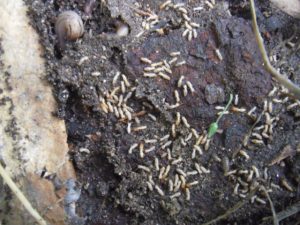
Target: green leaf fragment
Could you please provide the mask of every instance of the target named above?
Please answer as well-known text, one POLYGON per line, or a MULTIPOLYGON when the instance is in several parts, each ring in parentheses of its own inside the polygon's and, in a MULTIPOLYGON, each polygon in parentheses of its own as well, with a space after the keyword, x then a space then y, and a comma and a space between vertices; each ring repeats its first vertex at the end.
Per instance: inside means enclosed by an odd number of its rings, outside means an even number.
POLYGON ((212 124, 211 122, 208 133, 208 138, 210 138, 217 132, 218 128, 218 124, 215 122, 213 122, 212 124))

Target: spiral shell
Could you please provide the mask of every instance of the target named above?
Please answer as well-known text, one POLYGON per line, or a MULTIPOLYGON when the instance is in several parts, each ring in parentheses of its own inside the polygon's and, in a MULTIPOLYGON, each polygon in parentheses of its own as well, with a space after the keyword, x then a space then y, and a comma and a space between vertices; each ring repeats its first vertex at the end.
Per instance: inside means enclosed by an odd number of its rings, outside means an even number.
POLYGON ((82 36, 84 32, 84 26, 81 18, 76 12, 72 11, 65 11, 58 15, 55 25, 55 31, 58 36, 59 42, 61 46, 63 46, 65 40, 70 40, 72 41, 76 40, 82 36))

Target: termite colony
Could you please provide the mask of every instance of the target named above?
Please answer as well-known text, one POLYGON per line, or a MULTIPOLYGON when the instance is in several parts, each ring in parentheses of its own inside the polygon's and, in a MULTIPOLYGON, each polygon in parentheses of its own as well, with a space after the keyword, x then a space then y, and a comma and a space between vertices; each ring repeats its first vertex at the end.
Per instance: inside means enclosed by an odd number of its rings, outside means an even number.
MULTIPOLYGON (((163 10, 167 11, 171 10, 175 12, 178 17, 176 23, 180 24, 181 28, 185 29, 184 30, 182 34, 183 37, 187 38, 188 41, 192 41, 190 40, 197 38, 198 34, 196 29, 200 27, 200 25, 192 21, 190 14, 184 3, 180 3, 174 4, 171 0, 167 0, 167 1, 161 4, 159 8, 162 12, 163 10)), ((155 28, 156 25, 161 21, 158 15, 154 13, 152 13, 142 22, 142 26, 145 30, 149 30, 155 28)), ((161 29, 156 29, 156 31, 160 34, 164 34, 163 30, 161 29)), ((143 30, 141 33, 136 36, 140 37, 144 32, 143 30)))
MULTIPOLYGON (((244 108, 237 108, 238 100, 238 95, 235 96, 234 104, 229 111, 233 112, 244 113, 254 121, 254 125, 249 134, 244 140, 242 144, 243 147, 238 151, 238 155, 246 161, 251 159, 247 151, 258 149, 271 143, 273 139, 274 128, 277 126, 277 123, 280 119, 280 113, 281 113, 295 109, 296 107, 300 108, 300 100, 292 100, 286 96, 288 92, 284 87, 279 88, 275 86, 268 94, 268 98, 264 101, 261 113, 257 113, 258 109, 257 107, 253 107, 248 111, 244 108)), ((263 168, 259 169, 256 165, 252 165, 248 168, 234 169, 230 170, 229 161, 228 157, 224 157, 222 161, 223 165, 224 175, 235 183, 233 193, 241 198, 245 198, 252 190, 258 187, 258 192, 251 197, 251 203, 255 202, 266 205, 265 194, 259 186, 263 184, 267 192, 271 192, 275 189, 280 190, 278 189, 284 188, 288 191, 293 191, 293 188, 285 178, 281 178, 280 185, 274 183, 268 173, 268 169, 267 165, 263 168)), ((223 107, 217 106, 216 110, 223 110, 223 107)), ((228 114, 230 112, 224 112, 228 114)))
MULTIPOLYGON (((176 111, 185 97, 192 96, 196 91, 191 82, 182 75, 177 80, 174 89, 174 103, 165 103, 164 108, 171 111, 173 115, 173 121, 163 134, 152 133, 149 126, 144 124, 146 118, 151 120, 152 124, 159 122, 155 115, 150 112, 155 107, 148 102, 142 102, 140 111, 128 103, 135 95, 136 87, 128 80, 126 75, 117 71, 112 81, 112 89, 100 97, 100 107, 106 113, 111 113, 126 125, 126 131, 136 139, 128 148, 128 155, 139 157, 138 163, 134 169, 139 172, 144 179, 144 184, 150 192, 156 192, 161 196, 166 196, 171 199, 176 198, 185 198, 188 202, 191 198, 191 190, 200 184, 201 179, 212 171, 201 163, 201 155, 210 148, 211 139, 209 139, 206 131, 199 132, 191 126, 187 118, 176 111), (148 134, 141 139, 141 132, 148 134)), ((259 115, 257 106, 249 110, 238 107, 239 103, 238 95, 235 96, 234 103, 224 114, 235 113, 245 115, 254 120, 254 125, 242 144, 242 148, 238 151, 238 155, 248 163, 251 159, 249 152, 253 146, 258 148, 272 141, 274 129, 279 119, 279 114, 283 109, 277 110, 284 104, 288 104, 284 109, 291 110, 300 106, 299 101, 292 102, 288 97, 278 98, 286 93, 285 89, 275 87, 269 94, 268 99, 264 101, 262 112, 259 115)), ((271 180, 267 167, 261 168, 257 165, 252 165, 247 168, 238 168, 230 169, 228 157, 220 158, 215 154, 216 161, 223 164, 224 175, 234 183, 233 194, 243 198, 254 189, 262 185, 266 186, 266 191, 270 192, 274 189, 280 189, 280 185, 270 182, 265 182, 271 180)), ((160 78, 165 82, 175 79, 172 75, 174 67, 180 67, 187 63, 178 50, 169 54, 167 58, 155 62, 145 56, 139 59, 144 66, 142 74, 143 79, 156 79, 160 78)), ((182 27, 184 28, 182 36, 189 41, 197 37, 198 24, 192 22, 187 9, 184 4, 174 4, 169 0, 160 5, 160 10, 173 10, 180 15, 182 27)), ((154 27, 160 20, 156 14, 151 14, 142 24, 143 29, 148 30, 154 27)), ((251 198, 251 202, 266 204, 265 196, 259 192, 251 198)), ((285 179, 280 184, 290 191, 294 190, 285 179)), ((215 5, 214 1, 207 1, 204 3, 212 9, 215 5)), ((220 50, 216 49, 216 54, 221 62, 223 58, 220 50)), ((221 110, 216 114, 219 115, 224 110, 224 106, 216 106, 216 110, 221 110)))
MULTIPOLYGON (((148 177, 145 183, 150 192, 156 190, 159 195, 163 196, 168 195, 171 199, 179 197, 184 193, 186 200, 190 200, 192 186, 199 184, 198 178, 207 174, 211 171, 200 163, 197 156, 202 155, 204 150, 208 150, 210 142, 205 131, 201 136, 196 129, 192 128, 187 119, 178 112, 175 112, 173 123, 166 133, 162 136, 150 133, 147 139, 139 140, 131 145, 128 149, 128 155, 133 154, 142 160, 145 159, 145 162, 137 165, 136 169, 140 171, 144 177, 148 177), (192 164, 186 164, 187 159, 193 160, 192 164)), ((112 90, 108 91, 104 96, 100 98, 100 107, 106 113, 112 113, 122 122, 126 123, 126 132, 134 136, 140 132, 149 132, 149 127, 146 125, 142 125, 142 119, 148 117, 152 122, 157 122, 157 118, 150 111, 154 108, 149 102, 142 102, 142 110, 136 111, 126 103, 133 97, 136 89, 128 80, 126 75, 117 72, 112 81, 112 90)), ((184 65, 185 61, 176 62, 180 56, 180 52, 171 52, 170 59, 157 62, 153 62, 149 59, 144 57, 140 58, 141 61, 145 66, 143 75, 144 79, 160 77, 168 82, 172 77, 172 65, 177 66, 184 65)), ((175 103, 165 105, 166 110, 175 110, 180 104, 180 96, 186 96, 195 92, 194 86, 181 75, 177 83, 177 88, 174 92, 175 103)))

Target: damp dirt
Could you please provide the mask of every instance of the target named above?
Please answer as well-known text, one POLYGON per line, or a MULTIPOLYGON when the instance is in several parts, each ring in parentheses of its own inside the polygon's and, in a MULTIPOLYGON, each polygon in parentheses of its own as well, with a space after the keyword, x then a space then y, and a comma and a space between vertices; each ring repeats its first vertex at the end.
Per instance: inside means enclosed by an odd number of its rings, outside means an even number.
MULTIPOLYGON (((53 114, 66 122, 70 155, 75 168, 81 193, 76 205, 76 215, 81 218, 74 223, 91 225, 144 224, 201 224, 217 217, 246 197, 255 185, 262 185, 266 187, 278 212, 299 200, 299 153, 295 153, 299 148, 300 132, 300 106, 270 76, 264 69, 251 26, 248 1, 218 1, 212 8, 203 1, 183 1, 182 11, 195 23, 195 37, 184 36, 184 19, 178 10, 171 7, 160 9, 161 1, 136 1, 132 0, 116 1, 37 1, 27 0, 32 25, 39 33, 46 61, 48 80, 53 86, 53 93, 58 103, 58 110, 53 114), (85 30, 84 36, 75 42, 67 42, 63 51, 59 47, 54 27, 57 15, 64 10, 75 10, 83 19, 85 30), (230 94, 234 95, 234 103, 219 122, 219 131, 208 141, 206 132, 210 124, 217 119, 217 115, 226 104, 230 94), (270 162, 288 145, 295 152, 291 155, 270 166, 270 162), (116 36, 119 23, 127 25, 130 33, 124 37, 116 36), (147 28, 150 13, 158 15, 158 21, 147 28), (149 65, 140 58, 147 58, 158 66, 149 65)), ((299 85, 299 21, 287 16, 266 3, 257 2, 260 28, 274 65, 299 85)), ((269 224, 262 219, 272 214, 266 197, 262 191, 257 191, 256 195, 242 208, 217 224, 269 224)), ((294 224, 297 218, 291 216, 284 224, 294 224)))

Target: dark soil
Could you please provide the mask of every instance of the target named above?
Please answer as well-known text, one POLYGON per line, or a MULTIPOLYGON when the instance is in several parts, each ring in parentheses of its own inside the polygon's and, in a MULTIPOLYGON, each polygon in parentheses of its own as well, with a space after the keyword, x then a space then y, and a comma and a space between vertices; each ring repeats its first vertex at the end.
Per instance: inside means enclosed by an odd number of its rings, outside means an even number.
MULTIPOLYGON (((175 22, 179 15, 171 10, 159 10, 160 1, 138 1, 141 7, 135 6, 135 0, 96 2, 89 18, 84 14, 85 1, 37 1, 27 0, 33 27, 39 32, 44 49, 49 81, 53 86, 58 105, 56 115, 66 122, 70 152, 82 190, 77 206, 77 215, 86 219, 86 225, 163 224, 202 224, 224 213, 247 195, 255 183, 266 187, 278 212, 299 200, 300 188, 300 155, 296 152, 300 138, 300 105, 290 108, 295 102, 279 85, 272 81, 271 76, 264 69, 251 27, 248 1, 218 2, 213 10, 205 5, 202 11, 192 11, 205 1, 186 1, 186 7, 193 22, 198 23, 197 38, 189 41, 181 35, 185 29, 175 22), (178 111, 186 118, 191 127, 204 137, 210 124, 216 120, 218 111, 215 106, 225 106, 231 93, 240 97, 236 108, 244 108, 246 112, 235 112, 233 108, 220 120, 219 127, 223 129, 212 138, 208 150, 204 150, 205 144, 200 145, 204 154, 192 158, 193 145, 198 141, 194 136, 184 144, 180 139, 187 139, 192 130, 182 123, 176 126, 176 137, 170 136, 172 143, 169 148, 174 159, 183 158, 179 164, 173 165, 162 146, 165 142, 145 145, 145 150, 155 145, 156 149, 141 159, 138 148, 128 155, 130 145, 143 143, 147 139, 159 139, 170 133, 178 111), (117 71, 125 74, 132 86, 123 93, 133 92, 127 103, 133 111, 132 129, 139 126, 147 126, 146 130, 127 132, 128 123, 127 119, 118 119, 114 113, 106 113, 100 100, 115 88, 112 82, 117 71), (55 20, 58 14, 66 10, 74 10, 84 18, 85 35, 76 42, 67 42, 64 51, 59 48, 54 28, 55 20), (178 62, 185 60, 186 64, 176 67, 173 63, 170 81, 160 78, 143 78, 143 70, 147 65, 139 59, 144 56, 155 62, 172 59, 169 53, 181 51, 178 62), (183 186, 179 188, 180 197, 170 199, 175 192, 168 192, 168 178, 174 180, 178 168, 186 172, 195 171, 195 162, 203 166, 211 172, 186 176, 186 182, 199 181, 197 185, 191 187, 183 186), (272 119, 273 132, 262 138, 262 144, 253 143, 253 136, 244 147, 242 142, 249 133, 256 119, 262 114, 261 120, 254 127, 264 126, 268 123, 267 110, 272 119), (159 15, 161 21, 155 29, 147 31, 141 36, 136 36, 143 30, 142 23, 147 17, 138 15, 133 8, 149 9, 159 15), (193 84, 195 92, 189 92, 185 98, 176 84, 182 75, 193 84), (154 183, 164 191, 164 197, 154 188, 152 192, 147 185, 149 173, 139 169, 140 164, 150 168, 154 183), (166 179, 159 179, 154 164, 155 157, 159 159, 160 167, 170 165, 170 171, 166 179), (273 165, 269 164, 289 144, 293 154, 273 165), (120 23, 128 24, 130 32, 125 38, 116 36, 116 26, 120 23), (180 92, 180 106, 169 110, 166 103, 175 104, 174 89, 180 92), (252 180, 246 181, 254 164, 259 171, 260 177, 253 176, 252 180), (273 111, 264 109, 264 101, 273 102, 273 111), (251 157, 247 160, 238 151, 243 150, 251 157), (240 183, 238 195, 233 194, 236 183, 240 183), (279 90, 272 96, 268 96, 274 86, 279 90), (224 176, 227 171, 238 170, 234 175, 224 176), (254 107, 258 108, 250 117, 247 112, 254 107), (220 49, 223 59, 218 57, 215 49, 220 49), (186 200, 186 189, 190 190, 190 200, 186 200), (79 60, 86 56, 87 60, 79 66, 79 60), (163 28, 163 34, 156 33, 156 28, 163 28), (292 192, 284 186, 285 181, 291 186, 292 192), (156 116, 156 121, 151 120, 151 115, 156 116), (227 158, 230 165, 223 165, 227 158), (82 151, 84 147, 89 153, 82 151)), ((269 52, 278 58, 273 64, 300 86, 298 21, 274 9, 267 3, 258 3, 258 20, 269 52), (295 43, 295 47, 290 47, 287 41, 295 43)), ((255 194, 267 203, 250 202, 218 224, 271 224, 271 220, 264 222, 263 218, 272 215, 264 192, 260 190, 255 194)), ((298 219, 293 215, 282 224, 295 224, 298 219)), ((115 86, 120 86, 121 76, 115 86)), ((252 131, 261 134, 264 130, 252 131)))

